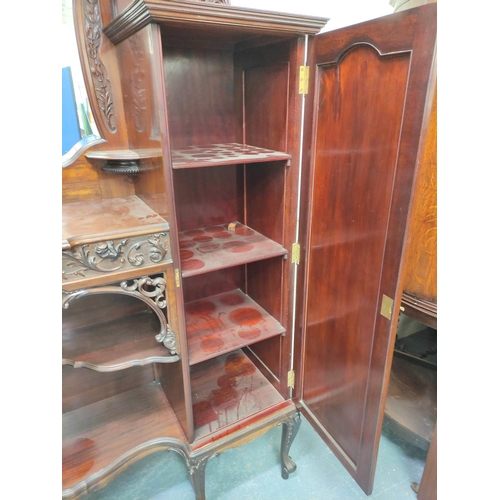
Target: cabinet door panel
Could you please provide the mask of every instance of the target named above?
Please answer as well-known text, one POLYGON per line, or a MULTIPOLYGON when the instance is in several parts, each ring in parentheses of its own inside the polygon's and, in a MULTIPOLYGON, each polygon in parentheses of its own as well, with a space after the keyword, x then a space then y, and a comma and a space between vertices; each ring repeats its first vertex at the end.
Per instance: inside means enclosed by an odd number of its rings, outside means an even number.
POLYGON ((400 298, 399 271, 412 188, 422 129, 427 117, 427 87, 433 64, 435 37, 435 5, 429 5, 315 37, 310 51, 313 95, 307 111, 307 132, 310 143, 310 169, 305 176, 309 181, 306 247, 305 291, 299 395, 304 413, 367 494, 371 493, 385 402, 397 316, 397 309, 391 320, 380 312, 384 295, 392 299, 397 308, 400 298))

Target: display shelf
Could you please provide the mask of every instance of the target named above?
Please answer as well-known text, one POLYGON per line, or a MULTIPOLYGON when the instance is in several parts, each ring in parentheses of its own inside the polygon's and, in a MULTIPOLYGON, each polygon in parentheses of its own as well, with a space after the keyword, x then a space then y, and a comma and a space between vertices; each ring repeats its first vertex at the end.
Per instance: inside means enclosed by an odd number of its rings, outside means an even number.
POLYGON ((188 340, 189 362, 193 365, 200 362, 234 350, 284 333, 285 329, 279 322, 242 291, 238 289, 233 291, 216 295, 186 304, 185 311, 186 328, 188 340))
POLYGON ((159 322, 156 316, 150 312, 142 312, 101 324, 76 330, 63 331, 62 341, 63 353, 62 364, 71 365, 75 368, 83 367, 100 371, 112 371, 124 369, 133 366, 140 366, 152 363, 168 363, 178 361, 179 356, 172 356, 164 345, 156 340, 155 336, 159 330, 159 322))
POLYGON ((276 161, 288 161, 292 158, 289 154, 264 148, 236 143, 226 143, 222 144, 213 144, 201 146, 189 146, 183 149, 172 150, 172 165, 174 169, 203 167, 227 165, 276 161))
MULTIPOLYGON (((167 437, 172 441, 186 442, 184 435, 159 383, 152 383, 72 411, 62 415, 62 424, 63 434, 62 441, 63 451, 62 466, 63 498, 68 498, 79 492, 86 491, 88 485, 98 482, 99 478, 111 469, 116 470, 130 460, 138 446, 147 449, 147 443, 151 443, 152 448, 155 440, 167 437)), ((144 456, 144 452, 137 457, 144 456)))
POLYGON ((278 256, 286 255, 287 251, 283 246, 252 229, 238 222, 234 222, 229 224, 217 225, 191 230, 184 231, 179 234, 179 241, 182 276, 187 277, 278 256))
POLYGON ((192 396, 195 431, 195 438, 200 439, 222 428, 241 421, 250 416, 265 410, 284 401, 276 390, 240 349, 231 353, 220 356, 191 367, 192 396))
POLYGON ((429 449, 437 418, 437 366, 428 364, 425 366, 395 352, 393 358, 385 412, 385 419, 390 428, 408 441, 425 450, 429 449))
POLYGON ((137 196, 128 196, 108 199, 85 201, 62 204, 62 245, 63 251, 76 245, 123 237, 130 237, 134 235, 142 235, 170 230, 168 223, 137 196))

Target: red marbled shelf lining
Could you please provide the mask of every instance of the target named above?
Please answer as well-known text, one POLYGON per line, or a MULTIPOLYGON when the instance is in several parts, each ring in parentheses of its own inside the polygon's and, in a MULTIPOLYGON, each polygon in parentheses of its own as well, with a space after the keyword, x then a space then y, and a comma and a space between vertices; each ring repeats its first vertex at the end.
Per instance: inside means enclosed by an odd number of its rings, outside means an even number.
POLYGON ((236 223, 212 226, 199 229, 183 231, 179 235, 179 241, 182 276, 187 277, 229 267, 287 254, 284 247, 241 223, 236 223))
POLYGON ((271 337, 284 333, 285 329, 279 322, 249 297, 237 288, 233 291, 213 296, 186 304, 185 309, 185 314, 190 366, 200 362, 271 337))
POLYGON ((253 146, 236 143, 226 143, 222 144, 213 144, 202 146, 189 146, 183 149, 172 151, 172 164, 174 169, 179 168, 189 168, 209 166, 226 165, 272 161, 288 160, 292 157, 286 153, 253 146))
POLYGON ((197 365, 191 369, 192 396, 195 432, 195 439, 198 439, 276 404, 284 400, 275 389, 242 351, 238 350, 197 365))

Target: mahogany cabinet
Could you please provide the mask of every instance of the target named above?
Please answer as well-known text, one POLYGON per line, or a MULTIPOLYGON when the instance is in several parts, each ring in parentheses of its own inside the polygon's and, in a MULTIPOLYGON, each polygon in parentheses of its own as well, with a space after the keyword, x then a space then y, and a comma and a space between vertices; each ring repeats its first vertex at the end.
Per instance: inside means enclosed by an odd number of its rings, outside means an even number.
POLYGON ((204 499, 204 467, 212 456, 248 440, 277 425, 282 425, 282 478, 296 469, 288 451, 305 415, 367 495, 372 489, 401 293, 400 266, 416 168, 430 113, 429 86, 435 65, 436 5, 427 5, 335 31, 318 34, 328 19, 177 0, 74 0, 80 55, 92 108, 104 141, 88 149, 63 171, 63 498, 74 498, 105 485, 131 463, 159 449, 172 449, 185 458, 197 499, 204 499))

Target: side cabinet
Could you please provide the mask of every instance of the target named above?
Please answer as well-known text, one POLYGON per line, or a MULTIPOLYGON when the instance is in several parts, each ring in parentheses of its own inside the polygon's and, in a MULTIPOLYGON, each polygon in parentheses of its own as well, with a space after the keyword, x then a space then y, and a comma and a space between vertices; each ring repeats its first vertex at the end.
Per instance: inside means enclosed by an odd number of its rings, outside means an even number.
POLYGON ((288 454, 303 413, 367 494, 371 494, 401 292, 399 275, 415 171, 428 116, 428 83, 434 67, 436 5, 425 6, 318 36, 327 19, 180 0, 76 0, 75 11, 81 58, 89 94, 94 96, 94 114, 102 116, 102 141, 64 169, 63 246, 63 498, 75 498, 105 485, 129 464, 158 449, 173 449, 185 458, 197 500, 204 499, 204 469, 209 458, 278 425, 282 427, 281 467, 284 480, 297 467, 288 454), (85 190, 92 179, 93 191, 85 190))

